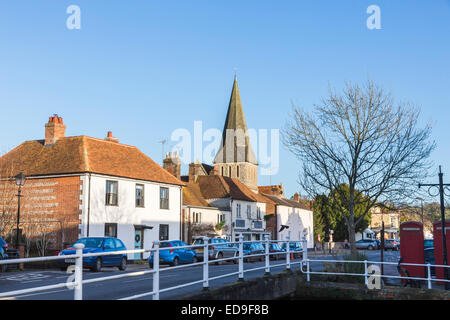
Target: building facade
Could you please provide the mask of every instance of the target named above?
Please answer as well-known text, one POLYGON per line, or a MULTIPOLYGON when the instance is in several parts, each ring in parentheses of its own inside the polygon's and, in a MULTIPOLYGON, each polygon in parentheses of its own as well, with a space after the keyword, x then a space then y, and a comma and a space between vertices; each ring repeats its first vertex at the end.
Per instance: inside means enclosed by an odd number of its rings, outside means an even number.
MULTIPOLYGON (((23 171, 27 179, 23 192, 20 226, 25 237, 39 241, 47 239, 49 247, 60 249, 82 237, 103 236, 112 236, 120 238, 128 249, 148 249, 152 247, 152 241, 172 238, 179 239, 181 232, 181 210, 183 182, 177 179, 141 152, 136 147, 122 144, 109 131, 105 140, 84 136, 66 137, 62 118, 56 115, 51 117, 45 127, 45 140, 26 141, 2 157, 2 177, 11 177, 23 171)), ((127 256, 129 260, 147 258, 139 254, 127 256)))

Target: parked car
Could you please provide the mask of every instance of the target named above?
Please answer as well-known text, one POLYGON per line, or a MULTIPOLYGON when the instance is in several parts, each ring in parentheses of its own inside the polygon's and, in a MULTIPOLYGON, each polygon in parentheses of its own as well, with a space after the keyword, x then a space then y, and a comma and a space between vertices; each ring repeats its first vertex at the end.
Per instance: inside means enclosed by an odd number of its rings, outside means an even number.
POLYGON ((400 250, 400 243, 398 239, 386 239, 384 242, 384 249, 385 251, 389 250, 396 251, 400 250))
MULTIPOLYGON (((278 243, 270 243, 269 246, 270 259, 273 260, 280 260, 285 258, 286 257, 286 253, 285 252, 278 243)), ((266 244, 264 243, 263 245, 265 250, 265 248, 266 244)))
MULTIPOLYGON (((0 237, 0 260, 7 259, 8 257, 7 251, 8 247, 7 243, 6 242, 3 238, 0 237)), ((8 265, 6 264, 2 264, 0 267, 0 272, 6 272, 8 267, 8 265)))
POLYGON ((434 246, 434 240, 432 239, 425 239, 424 242, 424 249, 429 248, 433 248, 434 246))
POLYGON ((265 252, 264 246, 260 243, 254 242, 244 242, 243 244, 243 248, 244 262, 263 261, 264 261, 264 255, 257 256, 245 258, 245 256, 250 255, 264 254, 265 252))
MULTIPOLYGON (((58 255, 71 255, 76 253, 75 244, 80 243, 84 244, 83 254, 90 253, 100 253, 127 250, 123 242, 119 239, 111 237, 85 237, 87 238, 82 238, 77 241, 70 247, 61 251, 58 255)), ((117 255, 108 255, 88 257, 83 257, 83 267, 89 268, 93 271, 98 272, 104 267, 117 267, 122 271, 126 269, 127 263, 127 254, 119 254, 117 255)), ((75 263, 75 258, 60 260, 61 268, 63 270, 67 269, 67 266, 75 263)))
POLYGON ((375 240, 369 239, 361 239, 363 240, 356 241, 356 243, 355 244, 357 249, 364 249, 373 250, 377 248, 378 246, 377 242, 375 240))
MULTIPOLYGON (((208 259, 211 260, 227 258, 233 257, 237 257, 239 253, 238 252, 238 247, 227 240, 222 238, 210 238, 207 242, 213 245, 208 246, 208 259)), ((198 260, 202 261, 204 256, 204 248, 195 248, 193 249, 196 253, 198 260)), ((198 238, 194 240, 193 245, 203 245, 204 243, 203 238, 198 238)), ((221 264, 226 261, 219 261, 215 264, 221 264)), ((233 259, 232 262, 237 264, 237 260, 233 259)))
POLYGON ((381 240, 375 239, 375 241, 377 245, 376 249, 381 249, 381 240))
MULTIPOLYGON (((195 263, 199 260, 195 251, 189 248, 183 248, 175 249, 178 247, 187 246, 187 244, 180 240, 170 240, 168 241, 160 241, 160 248, 174 248, 172 249, 160 250, 159 252, 160 264, 168 264, 172 266, 176 266, 180 264, 189 263, 195 263)), ((150 268, 153 268, 153 262, 154 252, 152 252, 149 257, 148 260, 150 268)))
MULTIPOLYGON (((290 242, 289 247, 289 251, 293 253, 294 258, 302 258, 303 256, 303 250, 301 242, 290 242)), ((286 252, 286 243, 282 243, 281 247, 284 252, 286 252)))

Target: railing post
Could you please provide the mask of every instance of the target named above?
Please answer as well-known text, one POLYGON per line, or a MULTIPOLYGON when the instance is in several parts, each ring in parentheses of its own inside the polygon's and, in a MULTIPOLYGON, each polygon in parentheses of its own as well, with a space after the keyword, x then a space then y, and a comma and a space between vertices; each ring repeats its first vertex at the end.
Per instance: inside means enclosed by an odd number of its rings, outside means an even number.
POLYGON ((238 279, 239 281, 243 281, 244 279, 244 275, 243 250, 243 235, 240 235, 239 238, 239 260, 238 271, 239 269, 238 279))
POLYGON ((83 252, 84 244, 80 243, 78 243, 74 245, 74 247, 76 249, 76 253, 77 257, 75 259, 75 279, 74 296, 74 300, 82 300, 83 298, 82 288, 83 288, 82 282, 83 262, 83 252))
POLYGON ((265 270, 265 274, 270 274, 270 258, 269 251, 270 253, 269 246, 270 246, 269 239, 269 235, 265 235, 265 270))
POLYGON ((288 235, 286 239, 287 240, 286 245, 286 269, 289 270, 291 269, 290 262, 290 238, 288 235))
POLYGON ((367 260, 364 260, 364 271, 365 283, 366 287, 368 285, 368 281, 367 266, 367 260))
POLYGON ((208 290, 209 286, 209 242, 208 244, 209 238, 207 237, 203 237, 204 244, 203 267, 203 290, 208 290))
POLYGON ((306 259, 307 275, 307 282, 311 281, 310 280, 310 272, 309 274, 310 270, 310 264, 309 259, 306 259))
POLYGON ((431 280, 431 270, 430 263, 427 264, 428 276, 428 289, 432 289, 431 280))
POLYGON ((159 300, 159 295, 160 265, 160 241, 153 241, 153 246, 155 250, 153 253, 153 271, 154 269, 153 278, 153 300, 159 300))
POLYGON ((308 260, 308 255, 307 240, 305 237, 303 240, 303 250, 302 259, 307 260, 308 260))

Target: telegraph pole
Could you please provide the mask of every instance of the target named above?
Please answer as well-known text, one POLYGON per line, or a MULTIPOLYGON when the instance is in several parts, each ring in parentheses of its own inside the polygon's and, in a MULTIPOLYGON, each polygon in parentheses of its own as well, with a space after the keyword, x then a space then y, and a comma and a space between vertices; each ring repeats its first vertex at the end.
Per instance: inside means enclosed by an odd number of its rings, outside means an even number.
MULTIPOLYGON (((448 266, 447 247, 446 239, 445 216, 444 192, 444 186, 450 186, 450 184, 443 184, 443 174, 441 170, 441 166, 439 166, 439 175, 438 173, 439 180, 439 184, 419 184, 419 189, 421 186, 438 187, 439 189, 440 198, 441 220, 441 229, 443 246, 443 265, 448 266)), ((449 281, 448 272, 448 268, 444 268, 444 279, 449 281)), ((445 289, 448 290, 449 286, 449 282, 445 282, 445 289)))

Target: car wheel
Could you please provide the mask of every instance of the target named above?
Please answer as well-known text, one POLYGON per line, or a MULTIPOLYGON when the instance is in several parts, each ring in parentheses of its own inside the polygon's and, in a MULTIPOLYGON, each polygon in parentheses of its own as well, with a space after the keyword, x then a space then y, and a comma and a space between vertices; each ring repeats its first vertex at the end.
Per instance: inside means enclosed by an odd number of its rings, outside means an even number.
POLYGON ((232 260, 233 264, 237 264, 238 262, 238 256, 237 255, 233 256, 236 258, 232 260))
POLYGON ((177 257, 176 256, 171 264, 173 266, 178 266, 179 264, 179 258, 177 257))
POLYGON ((373 246, 371 245, 370 245, 366 248, 369 250, 373 250, 373 246))
POLYGON ((123 271, 126 270, 127 266, 127 260, 124 256, 121 261, 119 268, 118 266, 119 270, 123 271))
POLYGON ((101 258, 97 258, 97 259, 92 269, 95 272, 100 272, 102 268, 102 262, 101 258))
MULTIPOLYGON (((223 259, 223 253, 221 252, 219 252, 217 256, 217 259, 223 259)), ((218 265, 222 265, 223 263, 223 261, 219 261, 214 264, 218 265)))
POLYGON ((193 259, 192 263, 197 263, 198 261, 198 260, 197 256, 194 256, 193 259))

